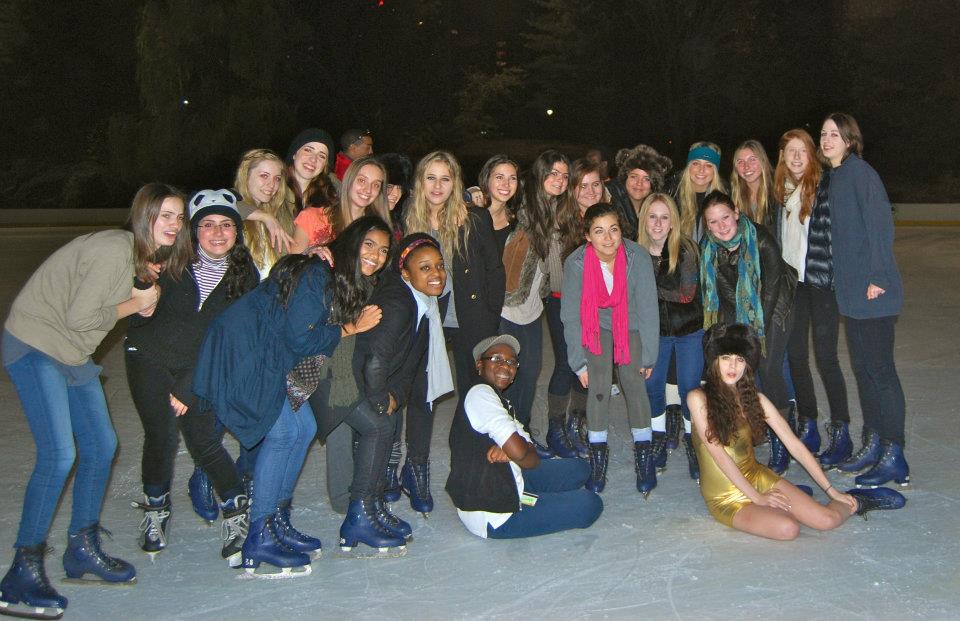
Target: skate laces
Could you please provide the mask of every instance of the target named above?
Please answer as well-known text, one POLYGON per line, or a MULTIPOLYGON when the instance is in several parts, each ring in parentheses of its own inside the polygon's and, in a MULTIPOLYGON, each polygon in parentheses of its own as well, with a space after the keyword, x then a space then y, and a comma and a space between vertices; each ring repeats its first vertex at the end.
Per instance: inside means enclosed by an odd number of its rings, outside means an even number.
POLYGON ((249 522, 248 514, 245 511, 234 516, 224 518, 221 524, 221 538, 226 543, 235 540, 244 539, 248 536, 249 522))
POLYGON ((168 519, 171 514, 169 510, 161 508, 145 510, 144 516, 140 524, 139 529, 146 539, 150 541, 157 541, 164 546, 166 545, 166 536, 162 526, 164 520, 168 519))

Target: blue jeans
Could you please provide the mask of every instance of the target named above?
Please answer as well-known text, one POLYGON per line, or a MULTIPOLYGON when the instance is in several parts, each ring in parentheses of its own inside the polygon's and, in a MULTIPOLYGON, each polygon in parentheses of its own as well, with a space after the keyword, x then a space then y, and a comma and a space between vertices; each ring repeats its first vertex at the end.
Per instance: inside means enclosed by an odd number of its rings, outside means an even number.
POLYGON ((660 336, 658 356, 651 375, 645 382, 653 416, 658 416, 664 413, 666 408, 665 391, 671 357, 675 351, 677 385, 679 390, 683 417, 687 420, 691 419, 685 397, 689 391, 699 386, 704 369, 704 358, 702 342, 703 329, 681 337, 667 336, 660 336))
POLYGON ((525 492, 538 495, 538 500, 534 506, 523 506, 498 528, 487 527, 488 539, 507 539, 529 537, 553 533, 575 528, 587 528, 596 521, 603 509, 601 497, 583 487, 589 475, 589 464, 585 460, 570 458, 543 460, 536 469, 523 470, 525 492))
POLYGON ((502 334, 512 335, 517 339, 520 345, 518 360, 520 364, 514 382, 506 390, 504 394, 513 404, 516 411, 517 419, 525 428, 529 428, 536 388, 542 365, 543 336, 541 319, 539 317, 531 323, 524 325, 516 324, 506 319, 501 318, 500 330, 502 334))
POLYGON ((18 394, 36 444, 36 463, 26 489, 16 547, 33 546, 45 541, 66 480, 76 460, 77 466, 73 490, 72 516, 68 533, 73 534, 98 521, 117 443, 99 377, 79 385, 69 385, 66 378, 47 355, 34 350, 6 367, 18 394))
POLYGON ((580 383, 578 378, 570 368, 568 363, 566 343, 563 332, 563 326, 560 317, 561 299, 549 295, 544 300, 544 314, 547 321, 554 357, 555 363, 548 387, 548 394, 564 397, 570 394, 571 389, 583 393, 587 392, 580 383))
POLYGON ((292 410, 289 400, 285 400, 279 417, 260 445, 254 468, 254 490, 251 508, 251 521, 255 521, 275 512, 281 501, 291 499, 309 447, 317 431, 316 421, 308 401, 304 402, 296 413, 292 410))

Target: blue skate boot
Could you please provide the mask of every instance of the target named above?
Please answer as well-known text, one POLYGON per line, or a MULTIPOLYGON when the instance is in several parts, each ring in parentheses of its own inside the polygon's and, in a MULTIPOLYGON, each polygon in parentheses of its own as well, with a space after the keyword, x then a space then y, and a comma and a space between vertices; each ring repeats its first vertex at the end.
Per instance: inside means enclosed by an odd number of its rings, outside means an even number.
POLYGON ((590 475, 585 484, 586 489, 598 494, 604 490, 606 482, 609 457, 609 448, 607 442, 590 442, 590 475))
POLYGON ((852 496, 857 500, 858 506, 856 514, 862 516, 867 520, 866 513, 875 510, 893 510, 902 508, 906 503, 906 498, 901 494, 893 489, 882 487, 870 489, 852 489, 845 492, 852 496))
POLYGON ((659 474, 665 471, 667 463, 666 436, 666 432, 653 431, 651 444, 652 456, 652 461, 657 472, 659 474))
POLYGON ((278 538, 282 544, 294 551, 309 555, 314 559, 318 559, 322 554, 322 544, 320 539, 303 534, 290 524, 291 498, 281 502, 274 519, 274 529, 278 538))
POLYGON ((881 450, 879 433, 873 430, 864 429, 863 436, 863 442, 860 450, 851 457, 841 462, 837 465, 836 469, 847 474, 855 474, 868 468, 873 467, 879 459, 881 454, 881 450))
POLYGON ((820 449, 821 441, 821 437, 817 425, 817 419, 800 416, 797 420, 798 429, 797 434, 800 440, 815 457, 820 449))
POLYGON ((552 452, 558 457, 563 458, 573 458, 578 457, 578 453, 568 437, 566 431, 564 418, 562 414, 559 418, 549 418, 548 423, 548 431, 546 437, 547 445, 552 452))
POLYGON ((289 578, 305 576, 311 574, 310 556, 294 551, 282 544, 275 531, 275 515, 268 515, 253 522, 250 527, 250 531, 242 547, 242 566, 248 575, 258 578, 289 578), (257 571, 263 563, 281 569, 278 572, 257 571))
POLYGON ((770 455, 767 466, 776 474, 781 475, 787 470, 790 460, 790 454, 777 435, 768 427, 767 432, 770 444, 770 455))
POLYGON ((411 508, 415 511, 421 513, 425 519, 434 507, 434 501, 430 492, 430 462, 414 463, 408 458, 402 469, 401 476, 401 484, 403 493, 409 497, 411 508))
POLYGON ((681 406, 677 404, 666 405, 666 449, 671 452, 679 447, 680 439, 684 427, 681 406))
POLYGON ((213 524, 219 514, 219 507, 214 495, 214 490, 211 482, 205 471, 198 467, 196 467, 188 482, 188 491, 194 511, 199 516, 209 524, 213 524))
POLYGON ((375 502, 375 507, 377 520, 388 530, 407 541, 410 541, 413 537, 411 525, 392 513, 387 503, 378 499, 375 502))
POLYGON ((402 496, 401 485, 398 476, 399 463, 387 463, 386 482, 384 489, 383 498, 384 502, 392 503, 397 502, 402 496))
POLYGON ((44 556, 49 549, 44 542, 34 546, 17 548, 12 565, 0 583, 0 614, 24 618, 47 619, 61 619, 69 601, 53 588, 46 575, 44 565, 44 556))
POLYGON ((828 447, 819 456, 819 460, 823 469, 828 470, 836 467, 842 462, 848 459, 852 455, 853 444, 849 436, 848 423, 842 422, 835 422, 828 425, 828 430, 830 439, 828 447))
POLYGON ((691 434, 684 434, 684 440, 685 450, 688 462, 688 470, 690 478, 697 482, 699 485, 700 477, 699 461, 694 447, 692 442, 692 438, 691 434))
POLYGON ((136 570, 130 563, 107 555, 101 550, 100 532, 111 534, 101 527, 99 523, 95 523, 68 537, 68 545, 62 559, 67 582, 82 584, 113 585, 131 585, 136 583, 136 570))
POLYGON ((855 484, 861 488, 876 488, 892 480, 902 487, 908 487, 910 478, 909 473, 909 467, 903 455, 902 447, 898 443, 887 441, 881 441, 882 450, 880 457, 874 466, 865 473, 856 477, 855 484))
POLYGON ((351 500, 347 510, 347 514, 340 528, 340 538, 339 542, 342 553, 347 556, 356 557, 362 557, 369 556, 362 553, 355 553, 354 549, 361 543, 375 549, 374 557, 402 556, 406 554, 405 539, 384 526, 377 518, 376 500, 371 497, 365 499, 351 500))
POLYGON ((657 472, 653 460, 652 442, 648 441, 634 441, 636 483, 637 490, 644 496, 645 500, 657 485, 657 472))

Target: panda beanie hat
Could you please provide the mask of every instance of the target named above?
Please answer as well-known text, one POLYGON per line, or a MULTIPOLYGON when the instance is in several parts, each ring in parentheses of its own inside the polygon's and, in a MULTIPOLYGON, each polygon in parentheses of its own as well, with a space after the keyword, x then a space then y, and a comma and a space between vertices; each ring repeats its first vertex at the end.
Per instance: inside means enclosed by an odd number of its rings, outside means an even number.
POLYGON ((211 215, 221 215, 231 218, 235 225, 237 233, 237 244, 243 244, 243 219, 236 206, 238 201, 236 194, 228 189, 211 190, 207 189, 196 192, 189 201, 189 209, 192 237, 196 242, 199 223, 205 217, 211 215))

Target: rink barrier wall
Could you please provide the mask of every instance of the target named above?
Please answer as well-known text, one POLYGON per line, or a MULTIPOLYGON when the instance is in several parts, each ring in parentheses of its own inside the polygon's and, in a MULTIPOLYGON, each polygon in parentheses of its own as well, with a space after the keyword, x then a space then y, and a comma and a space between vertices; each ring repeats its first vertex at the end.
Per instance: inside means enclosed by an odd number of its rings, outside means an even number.
MULTIPOLYGON (((129 209, 125 208, 116 209, 98 208, 89 209, 0 209, 0 228, 86 226, 91 227, 118 226, 125 223, 129 209)), ((894 216, 896 224, 902 226, 960 226, 960 203, 896 203, 894 207, 894 216)))

